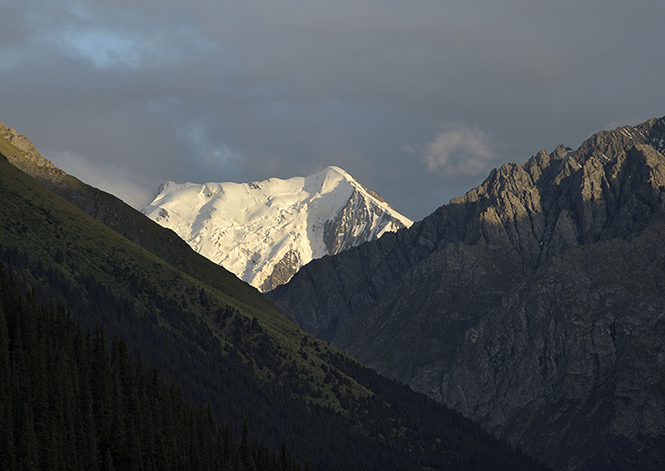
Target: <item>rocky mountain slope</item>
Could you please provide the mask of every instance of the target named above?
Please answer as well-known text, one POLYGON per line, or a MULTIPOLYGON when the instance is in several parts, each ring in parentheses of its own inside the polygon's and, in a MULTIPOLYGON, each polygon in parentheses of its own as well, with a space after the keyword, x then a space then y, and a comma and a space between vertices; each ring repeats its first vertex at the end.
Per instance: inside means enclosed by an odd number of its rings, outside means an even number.
POLYGON ((665 118, 594 135, 574 151, 561 146, 550 153, 542 150, 523 165, 509 163, 492 172, 483 184, 406 229, 338 255, 309 263, 288 283, 268 295, 304 329, 339 346, 372 367, 415 388, 479 421, 489 430, 521 446, 557 469, 661 469, 665 464, 665 254, 665 118))
POLYGON ((143 213, 160 224, 173 230, 196 251, 226 268, 262 291, 267 291, 288 281, 299 268, 313 259, 335 254, 369 240, 374 240, 386 232, 409 226, 413 223, 393 209, 376 193, 369 191, 346 172, 338 167, 328 167, 319 173, 308 177, 296 177, 285 180, 276 178, 250 183, 213 183, 199 184, 166 182, 160 188, 154 201, 143 209, 143 213))

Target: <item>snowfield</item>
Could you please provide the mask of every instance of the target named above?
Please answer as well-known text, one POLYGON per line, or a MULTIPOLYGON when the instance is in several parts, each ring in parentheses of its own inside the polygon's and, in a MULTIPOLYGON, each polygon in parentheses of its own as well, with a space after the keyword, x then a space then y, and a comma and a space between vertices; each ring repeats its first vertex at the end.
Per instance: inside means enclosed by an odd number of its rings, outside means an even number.
POLYGON ((265 181, 248 183, 207 183, 203 184, 166 182, 161 186, 155 199, 142 212, 163 226, 172 229, 196 251, 229 270, 245 281, 264 291, 286 282, 303 265, 316 258, 334 254, 366 241, 376 239, 386 232, 409 226, 413 223, 369 191, 344 170, 331 166, 314 175, 287 179, 271 178, 265 181))

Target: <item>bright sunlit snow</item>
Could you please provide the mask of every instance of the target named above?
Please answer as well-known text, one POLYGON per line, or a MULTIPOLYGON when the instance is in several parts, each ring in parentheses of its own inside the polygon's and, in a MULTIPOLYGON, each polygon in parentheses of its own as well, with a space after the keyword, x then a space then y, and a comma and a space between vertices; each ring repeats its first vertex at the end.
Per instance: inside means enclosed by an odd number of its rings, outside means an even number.
MULTIPOLYGON (((273 271, 276 264, 290 253, 297 254, 298 268, 311 260, 329 254, 324 235, 326 230, 331 233, 331 224, 347 232, 337 234, 338 240, 353 239, 353 245, 380 237, 385 231, 394 231, 404 226, 410 226, 412 222, 372 195, 346 172, 338 167, 328 167, 321 172, 311 176, 286 179, 271 178, 265 181, 248 183, 210 183, 202 184, 165 182, 155 200, 143 210, 145 214, 162 225, 173 230, 195 250, 215 262, 223 266, 256 287, 260 287, 273 271), (339 221, 341 214, 347 215, 348 221, 339 221), (365 234, 362 240, 357 240, 361 234, 365 234), (355 194, 361 198, 351 198, 355 194)), ((349 245, 341 244, 343 250, 349 245)))

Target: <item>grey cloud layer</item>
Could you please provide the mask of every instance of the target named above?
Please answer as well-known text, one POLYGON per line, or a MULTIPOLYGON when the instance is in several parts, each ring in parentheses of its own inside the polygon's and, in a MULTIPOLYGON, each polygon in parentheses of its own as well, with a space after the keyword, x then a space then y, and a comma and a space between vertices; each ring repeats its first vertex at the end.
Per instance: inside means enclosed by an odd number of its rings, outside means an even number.
POLYGON ((139 205, 161 181, 242 181, 310 174, 328 165, 340 165, 415 220, 483 180, 490 168, 508 160, 521 162, 543 147, 551 150, 560 143, 574 147, 590 134, 612 123, 627 124, 665 114, 662 90, 665 4, 660 0, 535 2, 523 0, 479 1, 271 1, 77 1, 34 1, 0 5, 0 120, 29 136, 44 153, 73 172, 102 173, 96 183, 139 205))

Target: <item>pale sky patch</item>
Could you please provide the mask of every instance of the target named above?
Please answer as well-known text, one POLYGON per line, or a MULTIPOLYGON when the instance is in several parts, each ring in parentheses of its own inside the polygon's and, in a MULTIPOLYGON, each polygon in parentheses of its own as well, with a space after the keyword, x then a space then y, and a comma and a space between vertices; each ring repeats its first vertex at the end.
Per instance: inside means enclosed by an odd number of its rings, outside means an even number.
POLYGON ((71 151, 50 151, 43 155, 62 170, 90 185, 113 194, 134 208, 139 210, 146 206, 154 198, 156 186, 161 182, 153 180, 139 173, 130 171, 129 169, 116 166, 103 162, 95 161, 71 151))
POLYGON ((74 30, 63 33, 57 40, 58 44, 66 54, 73 58, 79 58, 91 61, 96 67, 103 69, 117 67, 136 68, 141 65, 144 49, 145 38, 131 35, 125 32, 102 29, 90 29, 88 30, 74 30))
POLYGON ((497 153, 493 150, 491 137, 479 129, 456 123, 447 125, 444 130, 438 133, 434 139, 426 144, 422 159, 426 165, 429 172, 435 172, 447 177, 461 175, 471 176, 486 172, 491 169, 497 158, 497 153))

